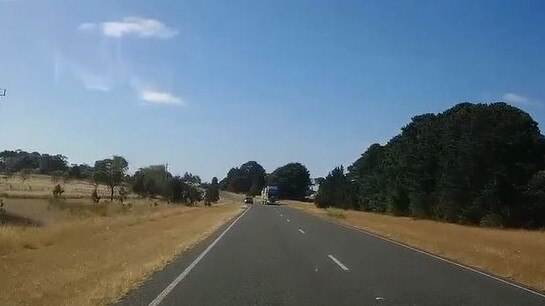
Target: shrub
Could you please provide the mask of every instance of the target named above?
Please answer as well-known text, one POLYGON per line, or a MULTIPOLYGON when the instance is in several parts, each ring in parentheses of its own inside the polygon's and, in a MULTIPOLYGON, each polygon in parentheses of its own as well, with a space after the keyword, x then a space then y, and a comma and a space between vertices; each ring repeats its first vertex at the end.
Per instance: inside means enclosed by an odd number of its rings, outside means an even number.
POLYGON ((493 213, 489 213, 483 217, 480 223, 481 226, 490 227, 502 227, 503 225, 503 217, 499 214, 493 213))
POLYGON ((60 198, 61 196, 64 192, 64 190, 60 184, 56 184, 58 185, 55 185, 52 192, 55 199, 56 198, 60 198))
POLYGON ((335 218, 341 219, 345 219, 346 217, 343 212, 342 210, 333 208, 329 207, 331 208, 326 208, 326 212, 328 216, 335 218))
POLYGON ((96 185, 91 194, 91 197, 94 203, 99 203, 99 202, 101 198, 98 194, 97 186, 96 185))

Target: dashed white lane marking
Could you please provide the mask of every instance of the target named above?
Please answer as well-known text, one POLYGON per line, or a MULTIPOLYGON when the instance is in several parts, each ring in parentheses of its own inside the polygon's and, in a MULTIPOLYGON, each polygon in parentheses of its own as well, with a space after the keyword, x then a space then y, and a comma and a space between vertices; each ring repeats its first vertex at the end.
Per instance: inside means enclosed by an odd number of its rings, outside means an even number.
POLYGON ((290 222, 290 219, 286 219, 287 222, 290 222))
POLYGON ((217 237, 189 266, 170 283, 155 299, 148 304, 148 306, 155 306, 159 305, 162 301, 192 270, 207 254, 228 231, 249 211, 252 209, 250 208, 246 210, 217 237))
POLYGON ((305 234, 305 231, 299 228, 299 232, 302 232, 300 233, 305 234))
POLYGON ((334 262, 342 269, 345 271, 349 271, 349 270, 346 266, 333 256, 332 255, 328 255, 329 258, 334 262))
POLYGON ((283 217, 283 214, 280 214, 281 217, 283 217))
POLYGON ((480 275, 486 277, 493 279, 497 281, 505 284, 522 290, 540 297, 545 298, 545 294, 536 291, 522 286, 512 282, 508 281, 487 273, 470 267, 433 254, 426 251, 415 248, 403 243, 378 235, 357 227, 347 224, 335 223, 343 227, 357 231, 365 234, 402 247, 409 249, 413 251, 436 259, 453 265, 472 272, 480 275))

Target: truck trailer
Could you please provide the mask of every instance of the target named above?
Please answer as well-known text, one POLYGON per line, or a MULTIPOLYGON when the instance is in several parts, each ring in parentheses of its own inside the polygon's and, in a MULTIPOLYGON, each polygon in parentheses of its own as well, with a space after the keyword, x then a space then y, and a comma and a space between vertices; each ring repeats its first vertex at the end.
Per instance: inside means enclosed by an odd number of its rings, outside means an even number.
POLYGON ((279 190, 278 186, 275 186, 269 185, 264 188, 263 189, 261 193, 261 200, 263 205, 276 204, 278 203, 279 190))

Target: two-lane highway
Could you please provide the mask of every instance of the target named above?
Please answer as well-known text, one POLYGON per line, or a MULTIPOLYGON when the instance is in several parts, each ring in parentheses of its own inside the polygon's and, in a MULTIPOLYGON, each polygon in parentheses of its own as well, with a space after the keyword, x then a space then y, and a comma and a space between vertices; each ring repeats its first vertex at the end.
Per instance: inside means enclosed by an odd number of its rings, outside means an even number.
POLYGON ((375 237, 304 213, 285 206, 270 206, 254 205, 228 227, 178 259, 162 271, 155 274, 139 288, 131 292, 120 304, 129 305, 252 305, 545 305, 545 297, 487 276, 375 237))

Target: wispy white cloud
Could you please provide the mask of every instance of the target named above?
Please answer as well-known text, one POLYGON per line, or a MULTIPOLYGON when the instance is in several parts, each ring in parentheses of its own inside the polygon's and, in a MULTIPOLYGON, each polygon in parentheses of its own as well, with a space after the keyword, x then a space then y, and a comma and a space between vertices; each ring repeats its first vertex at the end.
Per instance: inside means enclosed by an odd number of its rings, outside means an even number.
POLYGON ((86 89, 90 90, 101 91, 105 92, 106 91, 110 91, 112 88, 112 82, 109 77, 99 73, 92 72, 86 68, 85 68, 74 63, 72 63, 70 68, 72 73, 75 78, 81 82, 86 89))
POLYGON ((171 105, 186 106, 185 102, 180 98, 170 93, 152 90, 142 90, 140 93, 140 99, 145 102, 151 104, 164 104, 171 105))
POLYGON ((534 100, 516 93, 512 92, 508 92, 508 93, 503 94, 502 99, 505 102, 512 104, 520 105, 525 106, 539 106, 541 105, 540 101, 534 100))
POLYGON ((83 23, 78 26, 78 29, 84 31, 91 30, 97 27, 97 25, 93 23, 83 23))
POLYGON ((58 52, 56 51, 54 61, 54 76, 55 84, 59 85, 61 80, 67 75, 77 80, 88 90, 103 91, 103 92, 112 90, 113 84, 113 80, 109 75, 95 72, 86 67, 67 58, 58 52))
POLYGON ((110 21, 99 23, 83 23, 78 26, 78 29, 84 31, 94 30, 95 28, 99 28, 103 35, 110 37, 119 38, 130 35, 145 38, 160 38, 165 39, 170 38, 178 34, 176 30, 168 27, 158 20, 139 17, 125 17, 119 21, 110 21))

